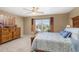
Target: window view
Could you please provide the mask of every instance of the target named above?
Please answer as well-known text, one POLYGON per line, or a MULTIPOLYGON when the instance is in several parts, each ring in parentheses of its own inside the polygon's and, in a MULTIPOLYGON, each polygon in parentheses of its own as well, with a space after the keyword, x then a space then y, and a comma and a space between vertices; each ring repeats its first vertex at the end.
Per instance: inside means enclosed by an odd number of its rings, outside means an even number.
POLYGON ((48 19, 44 19, 40 20, 35 20, 36 30, 36 32, 49 32, 50 30, 50 20, 48 19))

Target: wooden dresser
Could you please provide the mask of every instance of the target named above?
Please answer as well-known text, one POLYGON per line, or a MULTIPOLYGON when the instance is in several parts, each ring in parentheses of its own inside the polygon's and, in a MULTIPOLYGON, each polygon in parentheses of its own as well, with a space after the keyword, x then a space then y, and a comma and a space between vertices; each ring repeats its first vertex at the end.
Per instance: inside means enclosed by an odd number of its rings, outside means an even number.
POLYGON ((12 33, 8 30, 10 29, 4 28, 0 28, 0 43, 2 43, 8 41, 12 39, 12 33))
POLYGON ((15 39, 20 38, 21 33, 21 29, 18 27, 14 27, 16 28, 9 28, 10 30, 11 33, 12 31, 12 39, 15 39))
POLYGON ((21 31, 19 27, 9 28, 11 27, 7 28, 0 28, 0 44, 14 39, 19 38, 20 38, 21 33, 19 32, 21 31))

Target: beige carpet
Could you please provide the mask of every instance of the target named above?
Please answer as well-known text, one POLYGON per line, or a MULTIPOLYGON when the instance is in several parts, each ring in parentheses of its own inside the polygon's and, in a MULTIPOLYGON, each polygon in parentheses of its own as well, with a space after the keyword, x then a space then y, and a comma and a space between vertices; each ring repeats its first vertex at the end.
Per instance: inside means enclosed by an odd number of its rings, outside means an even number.
POLYGON ((18 39, 5 43, 1 45, 0 46, 0 52, 30 52, 31 50, 31 43, 30 36, 24 35, 24 36, 18 39))

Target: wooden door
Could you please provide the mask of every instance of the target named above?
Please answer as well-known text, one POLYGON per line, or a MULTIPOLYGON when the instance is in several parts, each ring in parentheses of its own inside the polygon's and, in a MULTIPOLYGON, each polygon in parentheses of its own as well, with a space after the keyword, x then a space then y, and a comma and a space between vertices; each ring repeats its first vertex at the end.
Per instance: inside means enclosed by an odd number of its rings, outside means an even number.
POLYGON ((73 23, 73 27, 78 28, 79 28, 79 16, 72 18, 73 23))

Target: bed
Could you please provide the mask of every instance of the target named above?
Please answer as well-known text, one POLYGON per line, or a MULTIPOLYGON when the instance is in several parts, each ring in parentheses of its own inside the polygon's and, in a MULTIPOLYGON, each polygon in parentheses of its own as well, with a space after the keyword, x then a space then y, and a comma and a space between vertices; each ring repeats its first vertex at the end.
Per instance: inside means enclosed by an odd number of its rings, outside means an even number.
POLYGON ((49 32, 40 32, 42 33, 38 33, 35 38, 32 44, 32 51, 43 51, 56 52, 70 52, 74 51, 74 48, 72 43, 71 38, 63 38, 59 33, 49 32))

